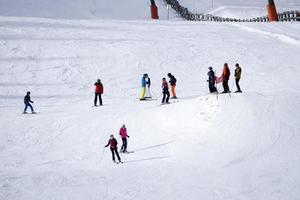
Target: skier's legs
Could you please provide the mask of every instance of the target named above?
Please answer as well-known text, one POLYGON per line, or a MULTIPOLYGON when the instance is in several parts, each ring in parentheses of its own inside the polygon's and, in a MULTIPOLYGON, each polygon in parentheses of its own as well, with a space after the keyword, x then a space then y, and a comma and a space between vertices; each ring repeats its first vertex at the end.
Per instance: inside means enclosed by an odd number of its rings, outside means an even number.
POLYGON ((123 143, 124 147, 124 152, 126 152, 127 148, 127 138, 122 138, 123 143))
POLYGON ((214 92, 213 83, 211 82, 209 82, 209 88, 210 92, 214 92))
POLYGON ((94 102, 95 107, 97 104, 97 93, 95 93, 94 102))
POLYGON ((223 80, 223 84, 224 92, 229 92, 228 80, 223 80))
POLYGON ((123 152, 125 149, 124 138, 122 138, 122 145, 120 151, 121 152, 123 152))
POLYGON ((166 103, 169 103, 170 94, 168 90, 166 93, 167 97, 166 99, 166 103))
POLYGON ((120 163, 121 161, 121 159, 118 152, 117 148, 116 148, 112 151, 114 151, 119 161, 120 163))
POLYGON ((31 112, 35 112, 34 111, 32 106, 29 102, 28 105, 31 110, 31 112))
POLYGON ((120 152, 123 152, 125 149, 124 138, 122 138, 122 144, 120 152))
POLYGON ((112 160, 115 161, 114 149, 112 148, 110 148, 112 155, 112 160))
POLYGON ((29 103, 25 103, 24 113, 25 112, 26 112, 28 108, 28 106, 31 110, 31 112, 34 112, 32 105, 29 103))
POLYGON ((99 98, 100 106, 103 104, 102 101, 102 96, 103 95, 99 94, 99 98))
POLYGON ((241 91, 239 84, 239 80, 241 79, 237 78, 235 79, 237 90, 237 91, 241 91))
POLYGON ((212 91, 215 92, 217 91, 217 89, 214 82, 212 82, 212 91))
POLYGON ((176 97, 175 87, 177 86, 173 85, 172 84, 171 89, 172 97, 176 97))
POLYGON ((226 90, 225 80, 223 80, 222 84, 223 88, 223 92, 227 91, 226 90))
POLYGON ((164 90, 163 93, 162 103, 166 102, 165 101, 166 96, 166 92, 164 90))
POLYGON ((26 102, 25 105, 24 112, 26 112, 28 107, 28 104, 26 102))
POLYGON ((145 99, 146 87, 142 87, 141 95, 140 99, 145 99))

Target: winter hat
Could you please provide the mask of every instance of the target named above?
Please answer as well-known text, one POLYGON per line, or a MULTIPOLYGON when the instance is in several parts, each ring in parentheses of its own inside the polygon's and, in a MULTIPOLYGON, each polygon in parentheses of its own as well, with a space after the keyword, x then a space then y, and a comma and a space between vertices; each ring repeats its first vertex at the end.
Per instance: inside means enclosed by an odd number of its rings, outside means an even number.
POLYGON ((211 69, 209 70, 213 69, 211 66, 207 69, 211 69))
POLYGON ((169 78, 171 75, 171 73, 166 74, 168 75, 169 78))
POLYGON ((30 94, 30 91, 28 91, 27 94, 30 94))
POLYGON ((239 64, 237 62, 235 66, 238 67, 239 67, 239 64))
POLYGON ((97 82, 101 82, 101 80, 99 79, 97 79, 97 82))
POLYGON ((112 138, 115 136, 112 134, 109 136, 112 138))

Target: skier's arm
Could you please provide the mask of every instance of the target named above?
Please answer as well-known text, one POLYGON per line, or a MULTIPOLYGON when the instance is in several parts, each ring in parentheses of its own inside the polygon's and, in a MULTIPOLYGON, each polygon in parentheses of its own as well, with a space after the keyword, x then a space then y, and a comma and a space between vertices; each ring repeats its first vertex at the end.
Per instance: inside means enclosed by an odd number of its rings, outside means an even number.
POLYGON ((108 147, 110 143, 110 139, 107 144, 107 145, 104 146, 107 147, 108 147))

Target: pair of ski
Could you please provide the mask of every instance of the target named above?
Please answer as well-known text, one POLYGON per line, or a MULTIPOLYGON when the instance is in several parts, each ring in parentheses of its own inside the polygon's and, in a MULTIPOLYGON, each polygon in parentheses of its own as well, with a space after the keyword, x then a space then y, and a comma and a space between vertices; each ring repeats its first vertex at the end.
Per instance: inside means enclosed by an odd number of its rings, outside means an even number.
POLYGON ((25 112, 21 113, 24 114, 39 114, 36 112, 29 113, 25 112))
POLYGON ((133 151, 124 151, 126 152, 120 151, 120 153, 128 154, 133 153, 135 152, 133 151))
POLYGON ((142 98, 139 98, 140 101, 149 101, 156 100, 158 99, 154 99, 151 97, 146 97, 142 98))

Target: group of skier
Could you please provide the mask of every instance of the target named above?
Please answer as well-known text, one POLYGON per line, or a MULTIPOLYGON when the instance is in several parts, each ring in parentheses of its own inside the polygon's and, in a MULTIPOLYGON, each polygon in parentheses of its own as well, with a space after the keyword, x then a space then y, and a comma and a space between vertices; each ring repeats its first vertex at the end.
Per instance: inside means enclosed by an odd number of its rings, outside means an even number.
MULTIPOLYGON (((222 75, 219 77, 216 76, 214 70, 213 72, 213 68, 211 67, 208 68, 209 70, 207 74, 208 76, 209 90, 212 93, 217 92, 217 88, 216 88, 215 84, 222 82, 223 88, 223 92, 221 93, 227 93, 231 92, 229 87, 228 83, 230 76, 230 70, 227 63, 225 63, 223 67, 222 75)), ((236 64, 235 65, 236 69, 234 74, 237 91, 236 89, 235 93, 240 93, 242 92, 240 88, 239 82, 241 77, 242 70, 238 63, 236 64)))
MULTIPOLYGON (((219 77, 216 76, 214 71, 212 67, 207 68, 209 69, 208 74, 209 91, 212 93, 217 92, 216 84, 222 82, 223 88, 224 89, 222 93, 227 93, 231 92, 228 83, 230 76, 230 70, 226 62, 223 67, 222 75, 219 77)), ((172 96, 171 99, 177 99, 176 92, 176 84, 177 80, 176 80, 175 76, 170 73, 167 74, 169 81, 169 85, 165 77, 162 80, 162 85, 161 85, 163 97, 161 103, 164 104, 169 104, 170 95, 169 88, 170 83, 172 96)), ((150 90, 151 82, 150 78, 148 74, 143 74, 141 81, 141 95, 140 100, 142 101, 151 98, 151 92, 150 90)), ((99 79, 94 83, 95 89, 94 106, 97 106, 97 102, 99 98, 99 106, 103 106, 102 96, 104 89, 103 85, 99 79)), ((234 66, 236 67, 234 75, 235 79, 236 89, 237 87, 236 93, 242 93, 239 83, 241 76, 242 70, 238 63, 234 66)), ((23 113, 26 114, 28 107, 30 108, 33 115, 35 112, 32 106, 33 101, 31 101, 30 94, 29 90, 24 98, 25 109, 23 113)))
MULTIPOLYGON (((143 101, 153 97, 151 97, 150 87, 151 85, 150 76, 149 78, 148 74, 143 74, 141 81, 141 95, 140 100, 143 101), (146 91, 148 91, 146 97, 146 91)), ((165 104, 169 104, 170 94, 169 89, 169 85, 164 76, 162 79, 162 85, 161 85, 163 97, 162 100, 162 104, 167 103, 165 104)), ((175 76, 170 73, 166 74, 169 78, 169 82, 171 86, 171 91, 172 95, 171 99, 177 99, 176 93, 175 88, 176 90, 176 84, 177 80, 176 80, 175 76)))
MULTIPOLYGON (((228 83, 230 76, 230 70, 226 62, 223 67, 222 75, 219 77, 216 76, 214 71, 212 67, 207 68, 209 69, 208 74, 209 91, 212 93, 217 92, 217 89, 215 85, 222 82, 223 87, 224 91, 221 93, 229 93, 230 89, 228 83)), ((169 79, 169 83, 167 81, 165 77, 162 78, 162 85, 161 85, 163 97, 161 103, 164 104, 169 104, 170 95, 169 88, 170 83, 171 88, 171 92, 172 96, 171 99, 177 99, 176 92, 176 84, 177 80, 176 80, 175 76, 169 73, 167 75, 169 79)), ((143 74, 141 81, 141 85, 142 89, 140 100, 142 101, 151 98, 151 94, 150 90, 151 82, 150 78, 147 74, 143 74)), ((105 148, 109 146, 112 154, 112 159, 115 163, 117 156, 118 161, 122 162, 119 154, 117 145, 118 145, 117 140, 112 133, 108 142, 105 148)), ((99 79, 94 83, 95 89, 94 106, 97 106, 97 102, 99 98, 99 105, 102 106, 103 104, 102 100, 102 96, 104 89, 103 85, 99 79)), ((129 138, 125 124, 123 124, 119 131, 119 134, 122 140, 122 145, 120 153, 128 153, 127 148, 127 138, 129 138)), ((242 70, 238 63, 234 66, 236 67, 234 75, 237 90, 234 92, 242 92, 240 88, 239 83, 241 76, 242 70)), ((23 113, 26 114, 28 107, 30 108, 33 115, 35 112, 33 108, 31 103, 35 103, 31 99, 29 90, 24 98, 25 109, 23 113)))
MULTIPOLYGON (((113 162, 116 162, 115 157, 116 156, 119 162, 122 162, 119 154, 117 145, 118 145, 117 139, 115 138, 113 134, 111 134, 109 139, 107 145, 104 146, 106 147, 110 146, 110 149, 112 154, 112 158, 113 162)), ((131 137, 127 134, 127 131, 126 126, 127 125, 123 124, 119 131, 119 134, 122 140, 122 146, 120 152, 121 153, 130 153, 127 150, 127 138, 131 137)))

